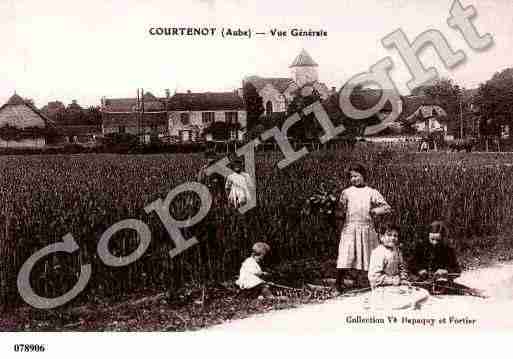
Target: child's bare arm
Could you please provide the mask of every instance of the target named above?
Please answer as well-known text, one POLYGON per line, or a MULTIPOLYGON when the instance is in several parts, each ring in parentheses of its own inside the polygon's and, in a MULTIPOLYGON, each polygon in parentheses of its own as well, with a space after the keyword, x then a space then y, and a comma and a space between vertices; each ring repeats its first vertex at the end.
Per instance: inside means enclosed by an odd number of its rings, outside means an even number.
POLYGON ((371 211, 371 214, 376 215, 384 215, 390 213, 392 210, 391 206, 387 203, 383 196, 377 191, 375 190, 373 195, 371 199, 373 207, 370 211, 371 211))

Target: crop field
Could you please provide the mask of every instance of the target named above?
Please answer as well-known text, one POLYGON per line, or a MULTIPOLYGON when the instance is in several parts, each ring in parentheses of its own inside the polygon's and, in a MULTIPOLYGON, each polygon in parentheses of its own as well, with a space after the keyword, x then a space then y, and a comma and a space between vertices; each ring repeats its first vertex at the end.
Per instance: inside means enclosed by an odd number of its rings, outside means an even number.
MULTIPOLYGON (((193 228, 183 230, 185 237, 196 235, 200 243, 174 258, 168 256, 173 243, 155 213, 146 214, 144 207, 159 198, 164 198, 175 186, 194 179, 205 159, 198 154, 124 155, 86 155, 8 156, 0 158, 0 193, 2 204, 0 211, 0 304, 22 303, 17 292, 16 279, 19 269, 32 254, 49 244, 60 241, 65 234, 71 233, 81 249, 72 255, 58 254, 49 256, 37 263, 30 278, 38 295, 53 297, 62 295, 76 283, 81 264, 91 263, 93 273, 85 291, 76 298, 72 304, 125 295, 145 288, 158 289, 180 288, 185 285, 231 280, 236 277, 240 264, 255 241, 265 240, 273 248, 271 260, 274 265, 294 261, 336 257, 338 245, 338 232, 330 219, 317 215, 302 215, 306 199, 317 190, 322 182, 337 194, 349 183, 345 171, 350 162, 358 161, 367 165, 369 173, 368 184, 381 192, 394 209, 394 219, 401 227, 401 242, 407 256, 415 242, 425 236, 425 226, 435 219, 443 219, 447 222, 456 251, 470 253, 493 247, 499 235, 509 234, 513 220, 513 154, 414 153, 357 149, 351 153, 336 151, 312 152, 281 171, 276 165, 283 157, 277 152, 256 154, 257 189, 257 207, 242 215, 226 207, 213 208, 205 219, 193 228), (115 268, 104 265, 97 255, 97 244, 103 232, 117 221, 135 217, 148 224, 152 234, 150 246, 141 258, 128 266, 115 268)), ((113 237, 110 250, 116 255, 127 255, 137 248, 138 242, 132 231, 121 231, 113 237)), ((196 211, 197 202, 191 194, 177 196, 170 209, 175 218, 185 218, 196 211)))

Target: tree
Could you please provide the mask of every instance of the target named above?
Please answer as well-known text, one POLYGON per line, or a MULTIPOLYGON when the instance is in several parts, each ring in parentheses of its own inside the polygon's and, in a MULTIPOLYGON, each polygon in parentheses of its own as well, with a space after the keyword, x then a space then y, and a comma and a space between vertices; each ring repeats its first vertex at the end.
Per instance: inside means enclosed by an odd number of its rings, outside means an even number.
POLYGON ((84 124, 91 125, 101 125, 102 121, 102 116, 101 111, 99 106, 91 106, 86 110, 82 112, 84 112, 83 119, 84 120, 84 124))
POLYGON ((218 122, 214 122, 204 130, 204 134, 211 134, 214 140, 226 141, 230 139, 230 135, 231 131, 236 131, 240 129, 239 123, 232 124, 224 122, 216 121, 218 122))
POLYGON ((256 88, 251 82, 245 82, 243 86, 243 98, 247 113, 247 129, 250 130, 258 124, 258 121, 262 113, 264 112, 263 101, 256 88))
POLYGON ((25 97, 24 102, 27 104, 35 108, 35 103, 33 99, 31 98, 26 98, 25 97))
POLYGON ((512 125, 513 87, 513 67, 497 73, 489 80, 485 83, 480 85, 476 101, 481 113, 483 120, 480 125, 480 132, 485 136, 500 136, 500 125, 512 125))
POLYGON ((297 91, 293 99, 287 109, 287 117, 297 113, 301 117, 301 121, 290 128, 288 133, 290 137, 292 137, 304 140, 311 140, 316 137, 319 137, 320 133, 322 130, 313 113, 306 115, 303 113, 303 109, 316 102, 320 102, 320 96, 318 92, 313 89, 310 94, 305 95, 300 92, 302 91, 297 91))
MULTIPOLYGON (((368 89, 365 89, 360 85, 355 87, 350 97, 350 101, 354 107, 360 110, 366 110, 376 105, 380 98, 381 94, 376 91, 368 89)), ((354 136, 359 137, 363 137, 367 127, 381 123, 379 118, 376 114, 368 118, 362 119, 353 119, 345 116, 343 123, 354 136)))

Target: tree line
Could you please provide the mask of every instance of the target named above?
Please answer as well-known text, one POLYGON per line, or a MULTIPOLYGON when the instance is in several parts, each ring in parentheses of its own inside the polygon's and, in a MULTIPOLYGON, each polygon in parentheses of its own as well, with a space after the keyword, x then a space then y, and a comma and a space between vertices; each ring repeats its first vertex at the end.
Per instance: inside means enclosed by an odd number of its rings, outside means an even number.
MULTIPOLYGON (((429 103, 435 104, 441 107, 446 111, 447 115, 444 119, 447 123, 449 133, 458 138, 463 138, 479 136, 486 137, 500 137, 502 129, 506 126, 513 127, 512 119, 513 95, 513 68, 508 68, 493 75, 491 79, 480 85, 477 89, 469 90, 462 87, 449 78, 440 78, 432 83, 415 88, 411 93, 412 96, 421 96, 429 103)), ((280 126, 290 114, 299 113, 303 120, 294 125, 289 132, 290 137, 305 141, 317 137, 322 130, 311 114, 306 116, 301 113, 302 109, 317 101, 321 101, 320 95, 315 91, 306 96, 297 93, 289 104, 286 113, 275 113, 270 115, 265 112, 263 101, 254 85, 247 81, 243 87, 243 95, 247 113, 247 121, 248 137, 253 138, 273 126, 280 126)), ((362 136, 366 127, 379 123, 380 119, 376 116, 362 121, 354 121, 343 114, 338 105, 338 97, 336 94, 321 102, 334 123, 342 122, 347 129, 346 136, 353 137, 362 136)), ((353 93, 351 101, 355 107, 362 109, 368 108, 372 106, 364 93, 365 89, 358 87, 353 93)), ((411 125, 399 119, 398 127, 389 130, 404 133, 412 133, 411 125)), ((402 96, 403 101, 409 101, 408 97, 402 96)))

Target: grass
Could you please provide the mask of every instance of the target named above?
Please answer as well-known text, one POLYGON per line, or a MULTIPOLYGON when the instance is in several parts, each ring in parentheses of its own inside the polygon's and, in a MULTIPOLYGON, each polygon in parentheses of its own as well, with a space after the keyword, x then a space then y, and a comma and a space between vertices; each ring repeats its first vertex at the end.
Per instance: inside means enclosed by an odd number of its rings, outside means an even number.
MULTIPOLYGON (((418 153, 358 150, 350 154, 332 151, 312 153, 280 172, 275 165, 283 157, 276 152, 257 155, 258 207, 244 217, 221 211, 215 213, 224 225, 224 233, 217 233, 214 241, 204 241, 173 260, 167 254, 170 242, 160 224, 143 212, 143 207, 178 184, 194 178, 202 162, 197 155, 176 155, 122 156, 102 155, 1 157, 0 199, 6 204, 0 211, 0 284, 12 284, 8 289, 16 296, 15 279, 17 269, 36 250, 61 239, 65 233, 72 232, 81 248, 80 258, 56 257, 42 263, 35 275, 39 283, 55 283, 36 287, 37 293, 57 293, 76 281, 72 270, 67 279, 53 278, 56 266, 78 269, 79 262, 93 264, 93 278, 87 290, 67 307, 52 311, 39 311, 21 306, 13 314, 2 314, 0 330, 190 330, 265 311, 284 308, 324 300, 334 295, 329 290, 312 293, 308 291, 288 293, 290 300, 283 302, 254 301, 237 297, 233 290, 219 285, 233 278, 252 244, 259 240, 269 241, 273 249, 271 264, 282 274, 277 282, 301 288, 304 284, 332 276, 339 234, 324 221, 314 216, 303 218, 297 215, 306 198, 325 180, 334 188, 346 186, 344 170, 350 162, 359 161, 369 165, 369 183, 381 191, 396 211, 396 220, 401 226, 406 256, 423 234, 423 227, 434 219, 442 217, 448 222, 460 260, 464 268, 471 269, 513 259, 511 237, 513 182, 513 154, 418 153), (98 238, 108 226, 126 218, 140 218, 149 224, 153 234, 152 243, 146 255, 131 266, 117 270, 104 266, 94 255, 98 238), (151 303, 135 301, 148 298, 165 291, 167 295, 151 303), (73 307, 91 308, 91 314, 73 314, 73 307), (134 301, 131 305, 119 307, 113 311, 112 306, 134 301)), ((118 255, 130 250, 134 244, 133 236, 118 236, 113 250, 118 255)), ((174 210, 179 212, 187 207, 185 200, 178 200, 174 210)))
MULTIPOLYGON (((19 308, 13 313, 9 313, 0 318, 0 331, 178 331, 198 330, 227 322, 273 311, 294 308, 299 306, 323 302, 337 297, 336 292, 330 288, 311 289, 306 283, 320 283, 322 279, 332 277, 335 271, 335 260, 329 257, 303 260, 283 263, 276 268, 283 283, 296 286, 301 290, 274 289, 275 294, 287 296, 286 300, 278 300, 247 298, 241 295, 232 282, 214 283, 207 285, 193 285, 182 288, 176 293, 148 291, 133 293, 115 301, 103 301, 97 304, 89 304, 79 307, 69 307, 64 310, 41 311, 28 307, 19 308)), ((495 238, 474 238, 475 241, 483 241, 494 244, 485 249, 467 251, 461 254, 459 260, 464 270, 472 270, 503 262, 513 261, 513 247, 509 245, 510 237, 504 236, 495 238)))

